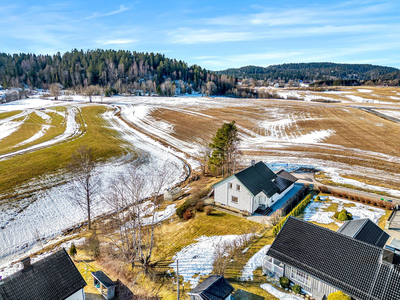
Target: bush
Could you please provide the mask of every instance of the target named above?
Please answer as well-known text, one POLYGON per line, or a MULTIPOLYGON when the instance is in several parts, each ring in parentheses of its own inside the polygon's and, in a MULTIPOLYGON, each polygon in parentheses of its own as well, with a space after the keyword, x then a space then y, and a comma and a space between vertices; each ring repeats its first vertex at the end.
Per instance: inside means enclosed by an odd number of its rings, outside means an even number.
POLYGON ((318 190, 322 193, 329 193, 329 191, 328 187, 324 186, 318 186, 318 190))
POLYGON ((190 209, 188 209, 184 212, 183 217, 184 220, 189 220, 192 216, 192 211, 191 213, 190 209))
POLYGON ((337 292, 332 293, 328 295, 327 300, 351 300, 351 298, 352 297, 348 296, 341 291, 337 291, 337 292))
POLYGON ((280 284, 282 288, 288 288, 290 286, 290 282, 288 278, 286 277, 280 277, 279 280, 280 284))
POLYGON ((206 215, 211 215, 211 213, 213 209, 213 207, 211 206, 206 206, 205 211, 206 215))
POLYGON ((297 284, 296 284, 292 286, 292 290, 294 293, 299 294, 301 293, 301 286, 297 284))
POLYGON ((69 250, 70 257, 71 256, 74 258, 77 253, 77 251, 76 247, 74 243, 73 242, 69 250))
POLYGON ((337 219, 339 219, 341 221, 346 221, 348 220, 347 215, 346 213, 342 212, 338 215, 337 219))
POLYGON ((334 218, 337 219, 338 219, 338 217, 340 213, 341 212, 335 212, 334 214, 334 218))
POLYGON ((315 201, 319 201, 320 200, 320 196, 318 196, 320 195, 316 196, 315 201))
POLYGON ((176 213, 179 218, 182 219, 184 214, 188 208, 188 206, 187 202, 184 202, 181 206, 176 209, 176 213))
POLYGON ((197 211, 203 211, 204 207, 204 201, 199 201, 196 205, 195 207, 197 211))
POLYGON ((96 233, 93 233, 89 238, 88 244, 89 248, 89 251, 94 258, 97 259, 99 256, 100 258, 100 245, 98 237, 96 233))

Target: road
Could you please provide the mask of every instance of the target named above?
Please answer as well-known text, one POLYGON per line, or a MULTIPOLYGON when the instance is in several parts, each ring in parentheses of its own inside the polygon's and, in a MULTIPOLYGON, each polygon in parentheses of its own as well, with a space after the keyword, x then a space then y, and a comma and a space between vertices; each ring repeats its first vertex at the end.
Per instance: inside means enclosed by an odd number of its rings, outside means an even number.
MULTIPOLYGON (((333 189, 361 196, 379 200, 383 197, 387 198, 385 197, 387 196, 380 195, 373 193, 357 190, 344 187, 336 186, 334 186, 323 184, 315 180, 314 175, 314 173, 310 172, 295 172, 293 175, 297 177, 299 179, 298 182, 303 183, 309 184, 313 184, 315 186, 319 186, 323 185, 333 189)), ((400 200, 390 196, 390 197, 393 201, 393 203, 398 203, 400 206, 400 200)))

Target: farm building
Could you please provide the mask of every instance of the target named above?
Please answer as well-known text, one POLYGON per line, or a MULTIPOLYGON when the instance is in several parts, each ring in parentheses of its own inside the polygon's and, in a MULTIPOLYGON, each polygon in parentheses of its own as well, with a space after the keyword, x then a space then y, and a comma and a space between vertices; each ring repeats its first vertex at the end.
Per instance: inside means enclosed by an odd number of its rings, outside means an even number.
POLYGON ((63 249, 35 263, 31 264, 29 257, 22 260, 23 266, 22 270, 0 281, 0 300, 50 300, 85 300, 84 288, 86 283, 66 251, 63 249))
POLYGON ((94 286, 106 300, 109 300, 114 299, 115 295, 115 290, 117 285, 102 271, 95 271, 97 272, 92 272, 91 275, 93 276, 93 280, 94 286))
POLYGON ((297 178, 291 174, 283 170, 275 173, 263 162, 254 163, 253 161, 251 166, 213 185, 214 191, 214 200, 216 204, 233 208, 241 211, 245 211, 251 214, 257 211, 268 215, 272 210, 271 206, 275 205, 281 199, 294 187, 297 178))
POLYGON ((263 272, 278 277, 284 276, 294 283, 301 286, 302 290, 318 300, 326 299, 329 294, 340 290, 357 300, 391 300, 400 299, 400 256, 383 247, 388 237, 378 226, 371 226, 370 221, 365 219, 361 220, 350 221, 344 224, 345 228, 337 232, 316 225, 293 217, 289 217, 267 253, 263 263, 263 272))
POLYGON ((211 299, 216 300, 231 300, 231 293, 235 290, 232 286, 223 276, 219 275, 211 275, 187 294, 190 296, 190 300, 203 300, 201 299, 207 300, 211 299))
POLYGON ((172 189, 168 189, 164 194, 164 200, 168 201, 172 201, 177 199, 183 195, 182 189, 180 187, 176 187, 172 189))

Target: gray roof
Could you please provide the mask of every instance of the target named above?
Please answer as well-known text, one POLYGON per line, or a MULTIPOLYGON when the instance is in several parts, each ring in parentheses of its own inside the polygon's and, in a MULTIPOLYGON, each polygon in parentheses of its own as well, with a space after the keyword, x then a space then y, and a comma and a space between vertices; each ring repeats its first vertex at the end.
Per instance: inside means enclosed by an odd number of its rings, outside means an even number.
POLYGON ((96 271, 91 273, 93 277, 97 278, 106 288, 109 288, 112 287, 117 285, 102 271, 96 271))
POLYGON ((382 261, 382 257, 387 250, 378 247, 299 219, 289 217, 267 253, 271 257, 275 258, 288 265, 298 269, 346 293, 354 298, 366 300, 400 300, 400 274, 399 257, 395 255, 393 264, 382 261))
POLYGON ((65 250, 65 248, 35 263, 28 269, 19 271, 0 282, 0 299, 9 300, 50 300, 63 300, 86 286, 86 283, 76 267, 65 250))
POLYGON ((337 231, 337 232, 370 244, 383 248, 390 236, 383 230, 368 218, 363 218, 365 219, 361 219, 346 221, 337 231))
POLYGON ((275 174, 278 176, 284 178, 289 181, 293 183, 297 181, 299 179, 297 178, 293 175, 282 169, 282 170, 279 171, 275 174))
POLYGON ((279 189, 272 181, 277 177, 275 173, 271 170, 263 162, 259 162, 254 165, 247 168, 235 174, 236 178, 242 182, 253 195, 257 195, 262 191, 269 197, 280 191, 279 189))
POLYGON ((230 283, 221 275, 211 275, 192 290, 189 294, 200 295, 201 299, 210 300, 221 300, 225 298, 235 290, 230 283))

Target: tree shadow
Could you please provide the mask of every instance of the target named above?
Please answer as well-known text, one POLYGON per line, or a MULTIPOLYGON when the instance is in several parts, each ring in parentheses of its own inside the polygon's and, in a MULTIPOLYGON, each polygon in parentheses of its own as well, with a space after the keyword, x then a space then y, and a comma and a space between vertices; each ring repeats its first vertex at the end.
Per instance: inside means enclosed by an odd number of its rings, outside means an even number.
POLYGON ((264 300, 264 297, 258 295, 245 291, 239 289, 232 295, 232 299, 235 300, 264 300))

